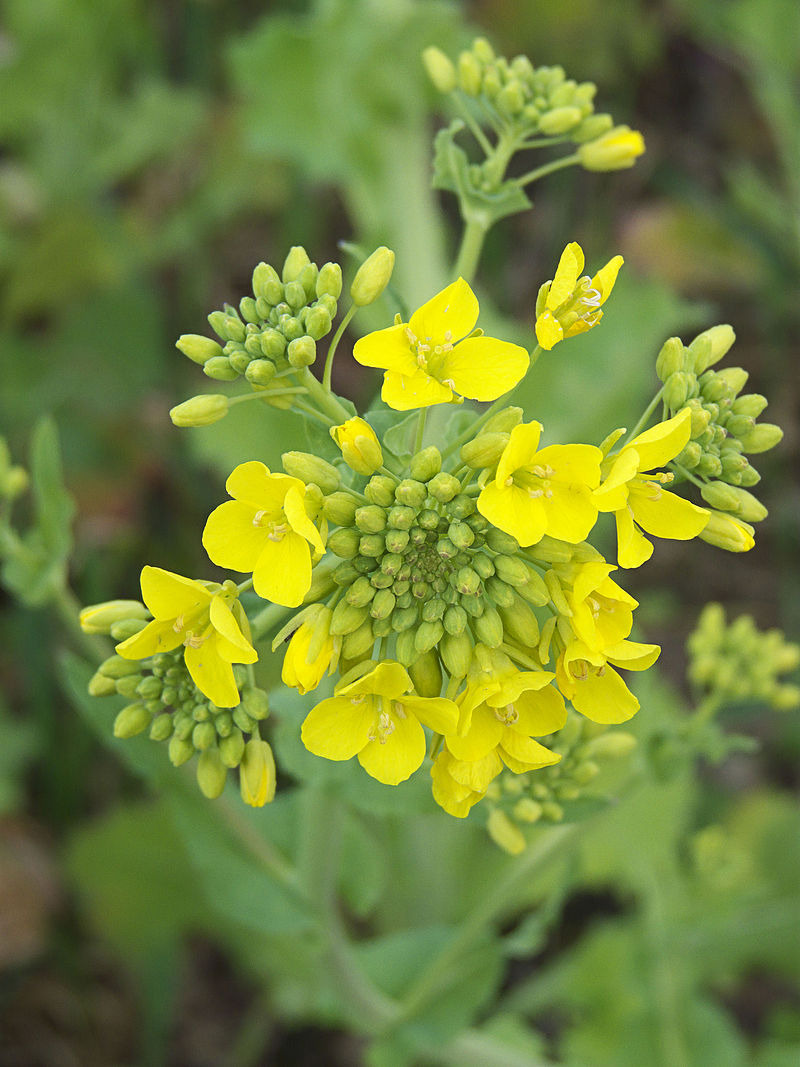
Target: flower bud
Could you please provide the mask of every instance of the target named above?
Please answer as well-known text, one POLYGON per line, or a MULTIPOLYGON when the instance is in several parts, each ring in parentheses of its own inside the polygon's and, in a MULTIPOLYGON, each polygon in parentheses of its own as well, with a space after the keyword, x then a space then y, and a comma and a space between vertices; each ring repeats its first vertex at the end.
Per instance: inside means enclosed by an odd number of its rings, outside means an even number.
POLYGON ((481 93, 482 79, 482 71, 480 63, 472 53, 465 51, 460 54, 457 67, 458 83, 461 89, 470 96, 477 96, 481 93))
POLYGON ((367 483, 364 489, 364 494, 370 502, 382 507, 390 507, 394 502, 394 493, 396 482, 393 478, 385 475, 373 475, 367 483))
POLYGON ((438 47, 430 46, 423 51, 422 58, 426 71, 433 85, 439 92, 450 93, 455 89, 457 82, 455 66, 448 56, 438 47))
POLYGON ((274 307, 283 300, 283 287, 277 273, 273 267, 261 261, 253 271, 252 286, 253 292, 256 298, 262 298, 274 307))
POLYGON ((186 356, 195 363, 202 365, 212 358, 221 356, 223 352, 222 347, 214 340, 201 335, 191 334, 185 334, 180 337, 176 343, 176 347, 186 356))
POLYGON ((355 607, 343 599, 335 605, 330 623, 330 633, 335 636, 343 636, 356 630, 368 616, 368 611, 366 607, 355 607))
POLYGON ((531 572, 530 568, 519 557, 507 555, 499 555, 493 560, 497 575, 501 580, 514 587, 524 586, 528 583, 531 572))
MULTIPOLYGON (((95 697, 102 697, 118 693, 117 680, 107 676, 97 671, 90 680, 87 687, 89 695, 95 697)), ((138 675, 133 677, 137 679, 138 675)), ((131 695, 135 695, 135 691, 131 695)))
POLYGON ((460 450, 460 457, 463 463, 473 469, 492 467, 498 462, 509 440, 509 434, 501 432, 481 433, 474 439, 465 443, 460 450))
POLYGON ((308 309, 305 320, 305 326, 307 334, 315 341, 320 340, 330 332, 332 324, 332 319, 329 312, 326 308, 319 306, 308 309))
POLYGON ((343 527, 332 532, 328 537, 327 546, 330 551, 335 555, 343 559, 353 559, 358 555, 360 538, 358 531, 347 527, 343 527))
POLYGON ((79 622, 83 632, 91 634, 109 634, 112 625, 117 622, 135 617, 146 621, 150 616, 149 612, 141 602, 132 600, 113 600, 88 606, 82 609, 79 616, 79 622))
POLYGON ((240 789, 243 801, 252 807, 261 807, 273 800, 276 787, 276 768, 272 751, 268 743, 258 738, 251 738, 245 746, 239 767, 240 789))
POLYGON ((618 126, 594 140, 581 144, 578 149, 579 162, 586 169, 593 171, 608 171, 627 168, 633 165, 635 161, 645 150, 644 140, 640 131, 632 131, 628 126, 618 126))
POLYGON ((439 621, 429 622, 423 621, 419 626, 414 636, 414 646, 417 652, 421 654, 428 652, 436 646, 442 638, 444 631, 442 623, 439 621))
MULTIPOLYGON (((457 634, 447 632, 442 636, 439 646, 439 653, 446 668, 452 677, 462 678, 467 675, 473 656, 473 644, 469 633, 463 629, 457 634)), ((463 615, 466 623, 466 614, 463 615)))
POLYGON ((461 486, 459 480, 449 473, 440 471, 428 483, 428 493, 436 500, 441 503, 447 503, 453 499, 460 491, 461 486))
POLYGON ((458 571, 455 577, 455 588, 462 594, 468 596, 472 596, 478 593, 481 587, 481 581, 479 576, 472 568, 465 566, 458 571))
POLYGON ((227 355, 226 356, 213 357, 206 362, 203 367, 203 372, 210 378, 217 381, 232 381, 239 377, 239 373, 232 365, 227 355))
POLYGON ((577 144, 593 141, 609 131, 613 128, 613 118, 607 113, 598 113, 593 115, 589 115, 583 119, 579 126, 571 131, 571 139, 577 144))
MULTIPOLYGON (((539 120, 539 127, 542 133, 548 136, 556 136, 566 133, 579 125, 583 117, 581 110, 577 107, 568 106, 554 108, 544 113, 539 120)), ((604 167, 602 168, 588 168, 591 169, 617 169, 615 168, 604 167)))
POLYGON ((437 447, 432 445, 415 454, 410 461, 410 478, 423 482, 429 482, 441 469, 442 460, 440 451, 437 447))
POLYGON ((371 618, 367 618, 357 629, 346 635, 342 639, 341 655, 344 660, 358 659, 368 654, 376 642, 371 618))
POLYGON ((699 375, 724 357, 735 341, 735 334, 731 326, 726 324, 719 324, 699 334, 688 346, 688 361, 695 374, 699 375))
POLYGON ((192 427, 210 425, 225 417, 229 408, 229 400, 224 394, 200 394, 170 409, 169 415, 174 425, 181 427, 192 427))
POLYGON ((425 484, 415 479, 404 479, 399 483, 395 489, 395 498, 399 504, 405 505, 411 507, 420 507, 424 502, 427 495, 427 490, 425 484))
POLYGON ((342 272, 339 263, 329 262, 323 265, 319 272, 316 282, 316 293, 319 298, 327 295, 338 301, 342 288, 342 272))
POLYGON ((717 511, 712 511, 707 525, 699 534, 700 539, 710 544, 731 552, 743 552, 751 550, 755 543, 753 535, 754 531, 752 526, 727 514, 717 511))
POLYGON ((114 736, 121 739, 126 739, 136 736, 149 727, 152 717, 145 707, 143 703, 139 702, 128 706, 121 710, 114 721, 113 730, 114 736))
POLYGON ((764 423, 756 425, 746 433, 740 436, 743 451, 749 454, 754 454, 764 452, 776 446, 784 438, 783 430, 775 424, 764 423))
POLYGON ((526 648, 534 648, 539 644, 540 634, 537 617, 529 605, 517 595, 509 608, 499 607, 500 614, 506 634, 526 648))
POLYGON ((331 428, 330 432, 333 439, 342 452, 343 457, 348 466, 358 474, 371 475, 383 464, 382 450, 375 432, 363 418, 355 417, 342 424, 331 428))
POLYGON ((299 479, 305 483, 314 483, 326 494, 334 492, 339 487, 340 481, 339 471, 323 459, 308 453, 296 451, 283 453, 281 461, 286 474, 299 479))
MULTIPOLYGON (((505 85, 495 97, 495 106, 501 115, 511 117, 518 115, 522 112, 525 102, 524 88, 518 81, 513 80, 505 85)), ((566 108, 562 111, 577 111, 577 122, 581 116, 577 109, 566 108)))
POLYGON ((662 396, 669 409, 675 411, 684 407, 692 387, 697 382, 693 375, 679 371, 669 376, 663 387, 662 396))
POLYGON ((386 513, 384 509, 374 504, 358 507, 355 513, 355 523, 357 527, 362 533, 369 534, 379 533, 386 527, 386 513))
POLYGON ((209 799, 214 799, 220 796, 224 789, 227 778, 227 769, 221 759, 219 752, 216 746, 201 752, 198 761, 196 775, 199 788, 205 797, 209 799))
POLYGON ((477 640, 491 648, 497 648, 502 642, 504 634, 502 618, 495 608, 486 606, 482 615, 474 620, 472 625, 477 640))
POLYGON ((409 669, 409 673, 417 693, 423 697, 439 697, 442 685, 442 672, 438 657, 434 651, 430 651, 421 655, 409 669))
POLYGON ((316 359, 316 345, 314 341, 310 336, 304 335, 291 340, 287 349, 287 358, 291 366, 298 369, 312 365, 316 359))
POLYGON ((395 258, 394 252, 385 246, 379 246, 362 264, 356 274, 350 289, 350 295, 355 305, 359 307, 371 304, 380 296, 388 284, 392 274, 395 258))
POLYGON ((323 515, 331 522, 340 526, 349 526, 353 524, 357 504, 355 499, 346 492, 335 492, 326 496, 323 506, 323 515))
POLYGON ((680 339, 676 337, 671 337, 663 345, 656 360, 656 373, 659 379, 665 383, 671 375, 684 370, 684 347, 680 339))
POLYGON ((220 757, 223 763, 227 768, 232 769, 236 768, 240 764, 245 748, 244 738, 242 732, 238 729, 232 729, 231 733, 226 736, 221 738, 219 742, 219 749, 220 757))
POLYGON ((518 855, 525 851, 528 843, 521 831, 511 820, 507 814, 498 808, 494 808, 491 812, 487 821, 487 830, 494 841, 502 850, 511 855, 518 855))
POLYGON ((703 477, 708 477, 717 478, 722 472, 722 466, 721 461, 718 455, 709 451, 702 454, 695 468, 696 473, 703 477))
POLYGON ((508 433, 522 421, 523 415, 523 409, 515 406, 510 406, 499 411, 486 422, 479 432, 479 436, 485 433, 508 433))
POLYGON ((695 441, 690 441, 676 458, 676 462, 687 469, 691 470, 696 467, 703 455, 703 450, 699 443, 695 441))
POLYGON ((284 262, 281 276, 284 286, 288 283, 296 280, 304 269, 310 262, 307 252, 302 246, 292 246, 289 251, 284 262))
POLYGON ((731 489, 737 496, 737 506, 734 510, 738 518, 749 524, 762 521, 768 514, 767 508, 752 494, 742 487, 731 487, 731 489))
POLYGON ((486 541, 488 546, 492 551, 508 555, 516 553, 520 547, 517 541, 513 536, 502 531, 494 527, 490 527, 486 534, 486 541))

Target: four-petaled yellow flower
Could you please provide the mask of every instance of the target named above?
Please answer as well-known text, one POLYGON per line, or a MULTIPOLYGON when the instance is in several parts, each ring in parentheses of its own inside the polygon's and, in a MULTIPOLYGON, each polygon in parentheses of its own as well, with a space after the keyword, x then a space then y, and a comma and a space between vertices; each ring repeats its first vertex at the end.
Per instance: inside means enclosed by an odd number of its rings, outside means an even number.
POLYGON ((563 572, 572 571, 572 589, 565 589, 565 598, 572 612, 568 622, 576 637, 594 652, 602 652, 607 648, 616 646, 630 635, 633 623, 633 611, 639 603, 608 576, 615 568, 612 564, 596 561, 557 569, 560 578, 563 572))
POLYGON ((153 618, 143 630, 116 646, 117 653, 124 658, 134 660, 142 659, 183 646, 185 664, 197 688, 218 707, 235 707, 240 699, 233 672, 232 663, 255 663, 258 657, 250 642, 249 624, 238 599, 234 583, 219 584, 192 580, 159 568, 147 566, 141 572, 142 597, 153 618))
POLYGON ((407 779, 422 763, 427 749, 423 723, 441 735, 455 731, 458 720, 458 708, 454 702, 445 698, 424 698, 411 693, 412 681, 404 667, 393 661, 383 661, 357 679, 337 687, 334 697, 324 700, 313 708, 303 723, 301 737, 306 748, 314 754, 336 761, 346 760, 356 755, 367 773, 382 783, 395 785, 407 779))
POLYGON ((601 450, 595 446, 579 444, 553 445, 537 450, 543 426, 536 421, 514 427, 499 461, 495 478, 480 493, 477 503, 478 511, 499 529, 514 536, 523 547, 536 544, 545 534, 571 544, 584 540, 596 522, 598 511, 592 493, 600 483, 601 450))
POLYGON ((652 556, 653 546, 641 530, 655 536, 683 540, 690 539, 701 533, 710 518, 708 511, 664 489, 662 484, 671 480, 672 474, 643 474, 662 466, 677 456, 688 442, 691 430, 691 411, 686 407, 674 417, 638 435, 616 455, 604 463, 604 481, 594 493, 594 499, 600 512, 615 512, 618 546, 618 563, 625 568, 636 568, 652 556))
POLYGON ((484 794, 489 784, 505 766, 515 773, 524 773, 557 763, 561 757, 533 739, 561 730, 566 721, 566 709, 560 693, 549 684, 555 675, 544 671, 519 671, 504 653, 489 650, 480 645, 475 648, 476 658, 468 676, 466 687, 457 700, 460 715, 457 732, 446 734, 445 743, 432 770, 434 800, 449 813, 457 817, 465 817, 471 808, 484 794))
POLYGON ((521 380, 529 367, 529 356, 525 349, 515 344, 479 335, 471 335, 477 321, 479 309, 478 301, 467 282, 460 278, 415 311, 408 324, 402 322, 359 339, 354 346, 354 357, 361 365, 385 369, 382 400, 396 410, 407 410, 448 402, 460 402, 463 397, 483 401, 494 400, 508 391, 521 380))
POLYGON ((310 588, 312 575, 312 548, 317 559, 325 552, 322 537, 306 511, 305 500, 306 487, 301 480, 282 474, 272 474, 262 462, 250 461, 236 467, 226 482, 226 489, 234 499, 217 507, 208 518, 201 541, 212 562, 220 566, 243 572, 252 572, 254 588, 258 595, 275 603, 291 607, 299 605, 310 588))
POLYGON ((613 667, 636 671, 647 670, 656 660, 660 652, 659 646, 624 640, 599 652, 591 650, 584 642, 576 640, 568 645, 559 657, 556 667, 556 679, 560 690, 576 709, 592 721, 601 724, 616 724, 627 721, 640 709, 639 701, 628 689, 624 681, 613 667))
POLYGON ((543 349, 550 350, 560 341, 587 331, 600 322, 603 314, 600 308, 612 291, 620 268, 624 262, 622 255, 615 256, 591 278, 587 276, 579 277, 584 266, 584 254, 579 244, 571 241, 563 252, 556 270, 554 279, 541 287, 537 301, 535 330, 538 342, 543 349))

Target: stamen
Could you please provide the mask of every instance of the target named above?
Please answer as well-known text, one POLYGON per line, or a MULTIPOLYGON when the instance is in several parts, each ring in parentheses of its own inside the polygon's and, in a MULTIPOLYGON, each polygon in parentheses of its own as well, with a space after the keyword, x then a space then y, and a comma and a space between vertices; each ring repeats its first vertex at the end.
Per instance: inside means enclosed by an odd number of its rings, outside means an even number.
POLYGON ((252 522, 254 526, 258 526, 262 525, 262 521, 266 514, 267 514, 266 510, 260 510, 255 513, 252 522))

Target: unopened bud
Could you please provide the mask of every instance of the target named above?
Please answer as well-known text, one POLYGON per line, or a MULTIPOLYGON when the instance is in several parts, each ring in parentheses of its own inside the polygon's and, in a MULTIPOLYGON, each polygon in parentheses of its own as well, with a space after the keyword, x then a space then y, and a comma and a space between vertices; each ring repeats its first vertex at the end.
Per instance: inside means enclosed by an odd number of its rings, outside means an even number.
POLYGON ((663 387, 662 396, 668 408, 673 411, 682 409, 685 405, 693 385, 696 385, 696 377, 685 372, 678 371, 669 376, 663 387))
POLYGON ((477 640, 481 642, 490 648, 497 648, 502 642, 504 634, 502 618, 499 613, 494 607, 486 606, 481 616, 473 620, 472 624, 477 640))
POLYGON ((261 739, 251 738, 245 746, 239 767, 240 787, 241 795, 244 802, 253 807, 261 807, 273 800, 276 787, 276 770, 274 758, 269 744, 261 739))
POLYGON ((764 452, 776 446, 783 438, 783 430, 775 424, 763 423, 756 425, 745 434, 740 437, 743 451, 749 454, 754 454, 764 452))
POLYGON ((149 618, 150 614, 143 604, 138 601, 130 600, 113 600, 88 606, 82 609, 79 616, 79 622, 83 632, 91 634, 109 634, 111 627, 115 623, 125 619, 134 618, 145 620, 149 618))
POLYGON ((312 454, 294 451, 282 454, 281 461, 286 474, 299 479, 305 483, 315 483, 325 494, 334 492, 339 487, 340 477, 337 469, 324 460, 312 454))
POLYGON ((743 552, 751 550, 755 543, 753 535, 754 529, 749 524, 722 512, 712 510, 708 523, 698 536, 707 543, 731 552, 743 552))
POLYGON ((458 84, 465 93, 472 96, 478 96, 481 91, 482 83, 482 72, 481 65, 473 54, 465 51, 460 54, 457 68, 458 84))
POLYGON ((357 473, 365 475, 373 474, 384 463, 380 444, 374 431, 364 419, 355 417, 338 426, 332 427, 330 432, 333 439, 341 450, 345 462, 357 473))
POLYGON ((349 494, 345 492, 334 492, 326 496, 323 506, 323 515, 331 522, 339 526, 349 526, 353 524, 357 504, 356 500, 349 494))
POLYGON ((214 340, 201 335, 191 334, 185 334, 180 337, 176 343, 176 347, 186 356, 194 362, 201 365, 213 357, 220 357, 223 353, 222 347, 214 340))
POLYGON ((173 424, 179 427, 193 427, 209 425, 221 420, 228 413, 229 401, 227 396, 220 394, 202 394, 187 400, 171 409, 169 413, 173 424))
POLYGON ((618 126, 594 140, 580 145, 578 151, 579 162, 586 169, 592 171, 609 171, 631 167, 635 161, 645 150, 644 140, 640 132, 631 130, 626 126, 618 126))
POLYGON ((217 381, 232 381, 239 377, 239 373, 231 363, 227 356, 221 356, 217 357, 213 357, 206 362, 203 367, 203 372, 210 378, 217 381))
POLYGON ((474 440, 465 443, 460 450, 460 457, 463 463, 473 469, 480 469, 494 466, 499 460, 509 440, 509 434, 502 432, 481 433, 474 440))
POLYGON ((350 288, 350 295, 355 305, 361 307, 373 303, 382 293, 388 284, 392 274, 396 254, 386 246, 382 246, 377 249, 366 259, 357 272, 350 288))
POLYGON ((695 374, 699 375, 722 359, 727 353, 735 341, 735 334, 731 326, 726 324, 719 324, 698 335, 688 347, 689 362, 695 374))
POLYGON ((684 369, 684 347, 680 339, 676 337, 671 337, 663 345, 656 360, 656 374, 662 382, 666 383, 670 376, 684 369))
POLYGON ((206 749, 199 756, 196 774, 198 785, 203 795, 210 799, 214 799, 220 796, 224 789, 227 778, 227 769, 221 759, 218 749, 214 747, 206 749))
POLYGON ((444 631, 442 623, 438 621, 429 622, 423 621, 418 628, 414 636, 414 646, 419 654, 428 652, 436 646, 442 638, 444 631))
POLYGON ((430 46, 423 51, 422 58, 426 71, 433 85, 439 92, 450 93, 455 89, 457 82, 455 66, 448 56, 438 47, 430 46))
POLYGON ((613 118, 609 114, 599 113, 585 117, 578 127, 571 131, 571 138, 575 143, 580 144, 595 140, 613 128, 613 118))
POLYGON ((409 669, 409 673, 417 693, 423 697, 439 697, 442 685, 442 674, 438 656, 431 650, 421 655, 409 669))
POLYGON ((438 448, 432 445, 415 454, 410 461, 410 478, 423 482, 427 482, 440 472, 442 461, 441 454, 438 448))
POLYGON ((341 294, 342 286, 342 274, 340 265, 338 263, 328 262, 323 265, 319 272, 316 282, 316 292, 318 297, 329 296, 337 300, 341 294))
POLYGON ((292 246, 285 259, 281 275, 284 285, 297 279, 303 270, 310 262, 307 252, 302 246, 292 246))
POLYGON ((114 736, 121 739, 126 739, 136 736, 149 727, 152 716, 141 702, 127 706, 121 710, 115 720, 113 727, 114 736))
POLYGON ((501 809, 495 808, 491 812, 487 821, 487 828, 490 835, 497 845, 507 853, 511 855, 518 855, 526 850, 527 842, 521 831, 501 809))
POLYGON ((453 499, 460 491, 461 486, 459 480, 449 473, 440 471, 429 481, 427 486, 429 494, 436 500, 441 503, 447 503, 453 499))
MULTIPOLYGON (((548 136, 557 136, 565 133, 575 128, 581 123, 583 116, 579 107, 567 106, 553 108, 540 116, 539 125, 541 132, 548 136)), ((604 167, 602 168, 588 168, 591 169, 617 169, 613 167, 604 167)))

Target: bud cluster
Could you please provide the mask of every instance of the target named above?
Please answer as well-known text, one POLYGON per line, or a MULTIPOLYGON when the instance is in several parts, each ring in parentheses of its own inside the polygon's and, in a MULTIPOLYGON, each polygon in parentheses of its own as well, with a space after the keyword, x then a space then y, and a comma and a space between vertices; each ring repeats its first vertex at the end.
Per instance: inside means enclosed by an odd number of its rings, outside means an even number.
POLYGON ((711 369, 726 355, 736 338, 729 325, 718 325, 701 333, 687 347, 677 338, 670 338, 661 349, 656 364, 657 373, 663 384, 662 397, 669 413, 673 415, 687 406, 691 412, 691 438, 676 460, 676 465, 702 481, 701 496, 707 505, 748 525, 766 518, 767 510, 748 489, 760 482, 760 475, 746 455, 767 451, 779 443, 784 433, 777 425, 755 422, 767 405, 766 397, 741 393, 748 379, 748 373, 740 367, 728 367, 722 370, 711 369))
MULTIPOLYGON (((561 66, 534 66, 528 57, 520 55, 510 60, 496 54, 486 38, 477 38, 470 49, 461 52, 455 65, 441 49, 431 47, 424 52, 423 57, 429 76, 438 90, 448 93, 458 90, 475 99, 492 118, 492 123, 510 128, 522 139, 539 137, 569 140, 580 146, 581 164, 589 169, 602 170, 629 166, 644 149, 641 135, 624 127, 615 128, 610 114, 594 112, 595 83, 569 80, 561 66)), ((473 181, 480 176, 473 173, 473 181)))
POLYGON ((800 706, 800 686, 779 681, 779 676, 795 670, 800 664, 800 646, 786 641, 781 630, 759 631, 751 617, 744 614, 728 625, 722 605, 713 602, 705 607, 687 643, 690 660, 688 675, 694 685, 722 702, 762 701, 781 711, 800 706))
POLYGON ((571 714, 566 724, 557 734, 543 740, 547 748, 561 755, 560 762, 533 772, 515 774, 505 771, 490 784, 486 794, 491 806, 487 824, 491 837, 501 848, 513 854, 523 851, 528 845, 523 831, 535 823, 558 823, 569 817, 569 803, 597 797, 588 788, 601 773, 602 765, 628 757, 636 746, 636 740, 631 733, 601 726, 571 714))
MULTIPOLYGON (((131 702, 116 715, 113 731, 117 738, 131 738, 147 730, 152 740, 168 742, 169 759, 175 767, 181 766, 198 753, 197 778, 200 789, 209 799, 219 796, 224 788, 228 769, 238 768, 244 758, 248 735, 258 739, 258 723, 268 716, 268 698, 264 691, 249 683, 246 669, 237 666, 234 671, 241 696, 241 703, 233 708, 218 708, 196 687, 183 661, 183 647, 158 654, 143 660, 129 660, 115 654, 105 660, 90 681, 89 693, 94 696, 122 695, 131 702)), ((145 608, 135 602, 117 601, 99 607, 107 609, 108 627, 101 612, 86 620, 85 630, 96 633, 105 632, 119 642, 140 631, 145 625, 145 608)))
MULTIPOLYGON (((329 262, 318 268, 301 246, 294 246, 288 253, 280 274, 271 266, 261 261, 254 269, 252 283, 253 295, 241 298, 238 309, 225 303, 223 310, 213 311, 207 319, 222 343, 197 335, 182 335, 176 346, 194 362, 201 364, 206 375, 218 381, 232 381, 243 375, 255 390, 267 390, 276 375, 282 371, 301 369, 314 363, 316 358, 316 343, 330 332, 342 286, 342 273, 339 264, 329 262)), ((274 405, 288 407, 292 401, 287 396, 275 396, 272 401, 274 405)))

